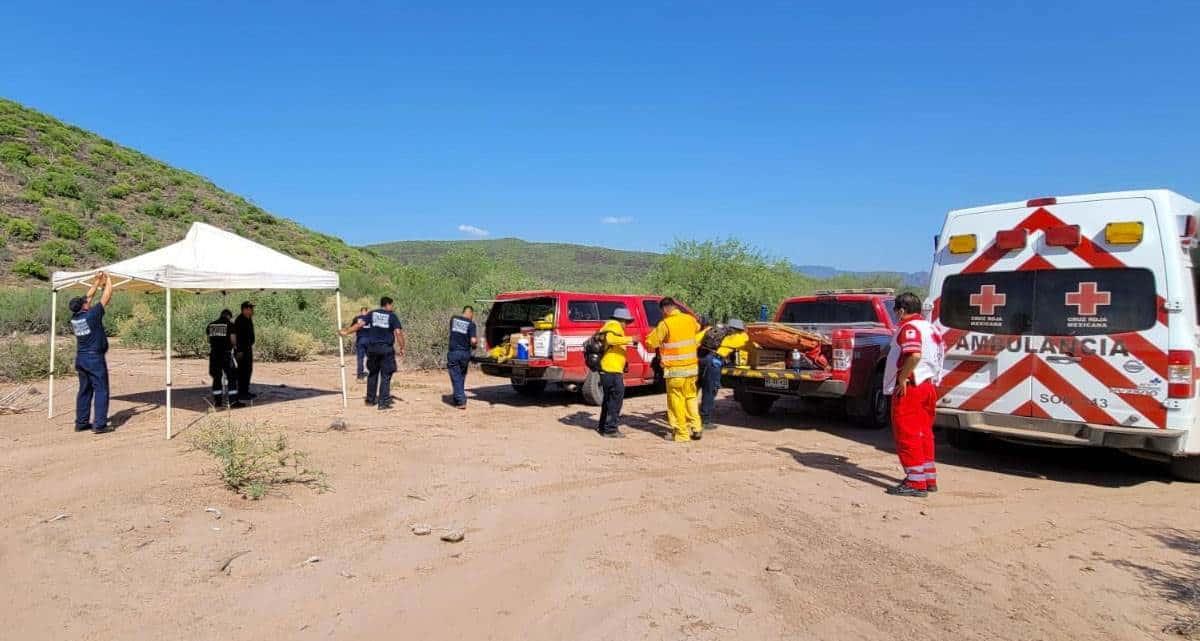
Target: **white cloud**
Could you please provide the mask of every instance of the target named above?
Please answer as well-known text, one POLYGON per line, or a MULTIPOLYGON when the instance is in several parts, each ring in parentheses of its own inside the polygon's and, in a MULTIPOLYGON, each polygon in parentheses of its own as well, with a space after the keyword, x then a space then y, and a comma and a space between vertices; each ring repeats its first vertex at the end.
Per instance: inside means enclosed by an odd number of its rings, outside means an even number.
POLYGON ((490 235, 489 231, 476 226, 465 224, 460 224, 457 228, 459 231, 465 234, 478 237, 484 237, 490 235))
POLYGON ((602 224, 617 225, 622 225, 634 223, 634 218, 630 216, 606 216, 601 219, 602 224))

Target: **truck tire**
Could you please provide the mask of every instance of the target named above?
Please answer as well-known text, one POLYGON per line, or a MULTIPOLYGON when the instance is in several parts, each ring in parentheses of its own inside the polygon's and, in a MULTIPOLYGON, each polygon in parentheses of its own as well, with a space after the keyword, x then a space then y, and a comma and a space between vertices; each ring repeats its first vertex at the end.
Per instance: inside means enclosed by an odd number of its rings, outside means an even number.
POLYGON ((741 407, 745 413, 751 416, 764 416, 769 413, 776 399, 774 396, 745 392, 736 396, 741 407))
POLYGON ((883 380, 884 374, 882 368, 873 375, 866 397, 859 405, 861 413, 856 417, 858 425, 868 429, 881 429, 890 426, 891 422, 890 412, 891 408, 891 400, 883 391, 883 380))
POLYGON ((1171 474, 1177 479, 1190 482, 1200 482, 1200 456, 1194 455, 1192 456, 1176 457, 1171 460, 1170 467, 1171 474))
POLYGON ((543 380, 529 380, 523 383, 512 382, 512 386, 519 395, 526 397, 538 397, 544 392, 547 386, 547 382, 543 380))
POLYGON ((603 398, 603 392, 600 381, 600 375, 596 372, 589 372, 585 379, 580 386, 581 396, 586 404, 592 406, 598 406, 602 404, 603 398))
POLYGON ((986 437, 981 433, 969 430, 953 428, 954 429, 945 429, 946 437, 947 442, 954 448, 965 451, 976 450, 983 446, 986 437))

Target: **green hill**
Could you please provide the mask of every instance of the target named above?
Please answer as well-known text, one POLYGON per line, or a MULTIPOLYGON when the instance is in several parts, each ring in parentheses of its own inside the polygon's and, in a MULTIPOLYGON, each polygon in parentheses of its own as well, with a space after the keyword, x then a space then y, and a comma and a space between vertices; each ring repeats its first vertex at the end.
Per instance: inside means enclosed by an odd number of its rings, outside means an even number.
POLYGON ((431 264, 446 256, 464 251, 483 256, 492 261, 511 265, 535 281, 550 286, 584 287, 590 285, 607 289, 616 284, 639 280, 655 266, 661 258, 659 254, 571 244, 529 242, 514 238, 454 241, 400 241, 367 246, 367 248, 402 264, 413 265, 431 264))
POLYGON ((290 220, 275 215, 193 173, 174 168, 148 156, 8 100, 0 99, 0 283, 27 284, 46 279, 54 269, 85 269, 132 256, 178 240, 195 220, 207 222, 324 267, 337 267, 349 289, 361 291, 394 281, 395 263, 345 243, 341 239, 311 231, 290 220))

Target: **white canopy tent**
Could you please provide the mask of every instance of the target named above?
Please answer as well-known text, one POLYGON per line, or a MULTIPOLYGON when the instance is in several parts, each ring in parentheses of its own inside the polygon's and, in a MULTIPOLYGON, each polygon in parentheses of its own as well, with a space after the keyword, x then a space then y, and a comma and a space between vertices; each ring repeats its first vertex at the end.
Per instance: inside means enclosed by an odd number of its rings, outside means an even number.
MULTIPOLYGON (((197 221, 192 225, 184 239, 176 243, 105 267, 83 272, 54 272, 52 282, 49 402, 48 415, 53 416, 53 399, 57 296, 58 291, 72 287, 89 287, 100 272, 107 272, 112 276, 118 289, 133 291, 165 290, 166 299, 166 384, 165 389, 167 439, 172 437, 171 296, 173 290, 200 292, 208 291, 301 289, 336 290, 335 328, 340 329, 341 309, 338 273, 320 269, 237 235, 197 221)), ((347 402, 344 344, 339 334, 340 377, 343 408, 347 402)))

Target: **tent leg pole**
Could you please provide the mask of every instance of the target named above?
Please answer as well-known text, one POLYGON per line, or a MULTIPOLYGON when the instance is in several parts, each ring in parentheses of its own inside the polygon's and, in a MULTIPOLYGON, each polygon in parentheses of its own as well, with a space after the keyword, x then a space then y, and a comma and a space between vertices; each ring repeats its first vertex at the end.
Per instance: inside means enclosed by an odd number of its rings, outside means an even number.
POLYGON ((342 315, 340 289, 335 291, 336 301, 336 307, 335 330, 339 330, 338 339, 340 370, 340 377, 343 408, 348 407, 348 400, 346 382, 346 368, 344 348, 344 339, 340 332, 342 315))
POLYGON ((166 404, 166 437, 169 441, 172 437, 172 369, 171 365, 172 345, 172 299, 171 290, 168 286, 166 290, 166 310, 165 315, 166 319, 165 338, 166 386, 165 390, 166 404))
POLYGON ((54 380, 55 374, 56 336, 56 320, 57 298, 57 290, 52 290, 50 322, 49 374, 48 395, 48 419, 53 418, 54 412, 54 380))

